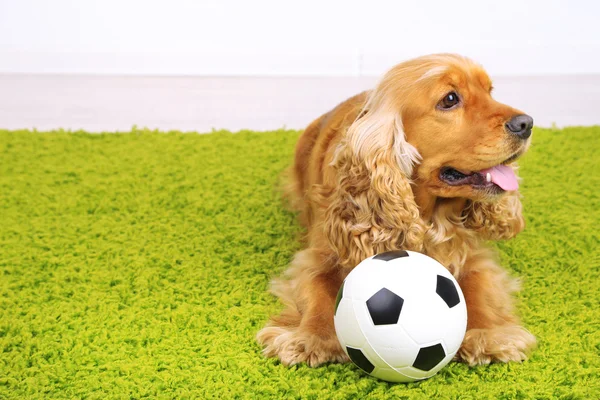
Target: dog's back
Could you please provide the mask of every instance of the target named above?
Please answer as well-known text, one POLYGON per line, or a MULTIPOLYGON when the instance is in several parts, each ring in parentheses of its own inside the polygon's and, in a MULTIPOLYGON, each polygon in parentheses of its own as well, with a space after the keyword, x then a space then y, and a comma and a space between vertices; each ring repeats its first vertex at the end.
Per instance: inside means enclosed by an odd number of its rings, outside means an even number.
POLYGON ((305 129, 296 146, 294 164, 288 174, 290 184, 286 193, 294 210, 302 212, 301 222, 306 226, 310 226, 311 202, 307 195, 312 186, 323 183, 325 172, 328 162, 344 133, 359 115, 366 101, 368 92, 363 92, 348 99, 314 121, 305 129))

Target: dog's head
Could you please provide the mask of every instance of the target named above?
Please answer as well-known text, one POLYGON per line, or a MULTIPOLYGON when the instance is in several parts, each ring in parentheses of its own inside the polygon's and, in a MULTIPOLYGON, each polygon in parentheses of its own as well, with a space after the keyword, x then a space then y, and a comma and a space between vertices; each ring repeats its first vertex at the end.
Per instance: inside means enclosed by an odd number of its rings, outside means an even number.
POLYGON ((491 80, 481 66, 464 57, 448 54, 421 57, 398 65, 389 71, 370 94, 365 109, 348 131, 348 140, 357 153, 363 155, 379 151, 393 151, 401 170, 420 187, 432 196, 450 198, 460 197, 475 200, 493 200, 505 193, 517 190, 518 181, 511 163, 524 153, 530 144, 533 119, 520 111, 496 101, 491 97, 492 87, 491 80))

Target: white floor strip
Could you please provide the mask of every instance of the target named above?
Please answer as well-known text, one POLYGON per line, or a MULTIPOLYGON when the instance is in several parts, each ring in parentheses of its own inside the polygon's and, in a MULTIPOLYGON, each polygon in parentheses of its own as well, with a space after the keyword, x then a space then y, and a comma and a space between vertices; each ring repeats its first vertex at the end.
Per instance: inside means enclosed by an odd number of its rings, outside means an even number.
MULTIPOLYGON (((10 129, 31 128, 46 130, 61 128, 74 130, 81 129, 93 132, 110 131, 129 131, 133 125, 154 129, 208 132, 215 128, 235 131, 243 129, 264 130, 287 128, 302 129, 314 119, 348 97, 374 85, 376 78, 316 78, 300 77, 278 78, 240 77, 222 78, 192 77, 86 76, 66 75, 0 75, 0 128, 10 129)), ((533 116, 537 126, 600 125, 600 75, 572 76, 523 77, 501 77, 494 80, 495 98, 521 109, 533 116)))

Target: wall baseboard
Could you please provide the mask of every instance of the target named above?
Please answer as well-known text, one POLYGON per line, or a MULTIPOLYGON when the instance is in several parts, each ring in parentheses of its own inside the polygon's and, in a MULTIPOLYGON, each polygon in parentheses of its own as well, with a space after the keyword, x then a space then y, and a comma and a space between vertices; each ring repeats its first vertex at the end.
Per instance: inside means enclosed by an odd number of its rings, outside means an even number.
MULTIPOLYGON (((410 58, 437 51, 437 47, 425 47, 421 49, 407 47, 400 51, 370 51, 314 53, 308 51, 295 53, 239 52, 172 53, 90 52, 86 53, 72 52, 0 51, 0 73, 59 74, 149 75, 248 76, 378 76, 397 63, 410 58)), ((521 76, 526 75, 581 74, 600 74, 600 59, 596 56, 600 51, 600 44, 591 47, 560 44, 553 46, 522 44, 511 47, 470 46, 469 50, 457 48, 456 52, 469 56, 487 68, 491 75, 521 76)))

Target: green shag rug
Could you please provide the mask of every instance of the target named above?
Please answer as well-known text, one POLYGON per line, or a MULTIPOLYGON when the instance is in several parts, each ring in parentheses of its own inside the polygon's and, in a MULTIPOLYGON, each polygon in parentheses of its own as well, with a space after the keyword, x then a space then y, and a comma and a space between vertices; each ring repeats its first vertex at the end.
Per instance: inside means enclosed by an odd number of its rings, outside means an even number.
POLYGON ((389 384, 366 376, 350 364, 311 369, 303 365, 287 368, 275 360, 263 358, 254 337, 270 315, 282 307, 267 291, 269 280, 284 269, 299 246, 296 238, 300 230, 294 215, 284 209, 275 188, 279 173, 291 162, 297 131, 190 134, 135 131, 127 134, 100 134, 57 132, 0 131, 0 398, 75 398, 90 399, 135 398, 377 399, 382 398, 431 399, 596 399, 600 397, 600 258, 599 247, 600 127, 536 130, 530 152, 521 160, 522 192, 528 227, 514 240, 497 245, 504 265, 523 280, 519 309, 525 325, 537 336, 540 345, 527 362, 471 368, 454 362, 428 381, 410 384, 389 384))

